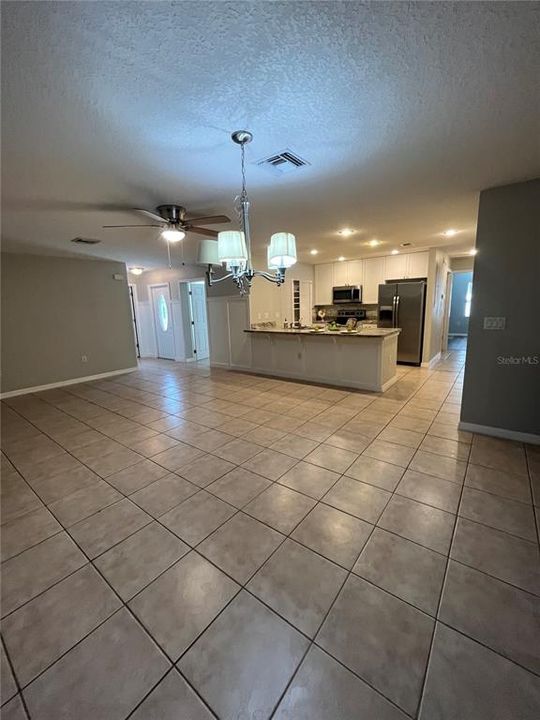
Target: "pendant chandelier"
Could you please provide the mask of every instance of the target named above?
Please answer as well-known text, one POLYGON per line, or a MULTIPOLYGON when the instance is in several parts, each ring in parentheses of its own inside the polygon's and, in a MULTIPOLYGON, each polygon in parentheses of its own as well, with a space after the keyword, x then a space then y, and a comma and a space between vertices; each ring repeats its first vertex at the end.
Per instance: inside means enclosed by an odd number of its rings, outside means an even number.
POLYGON ((240 146, 241 154, 242 189, 238 199, 238 213, 241 230, 223 231, 218 233, 218 241, 204 240, 200 243, 199 262, 208 264, 207 279, 209 287, 230 278, 237 286, 241 295, 248 294, 254 277, 261 277, 279 286, 284 283, 286 270, 297 262, 295 235, 287 232, 279 232, 272 235, 267 250, 267 258, 268 270, 255 270, 252 265, 249 208, 250 204, 246 187, 245 156, 245 146, 252 141, 253 135, 248 130, 235 131, 231 136, 233 142, 240 146), (224 263, 228 272, 223 276, 215 277, 212 266, 224 263))

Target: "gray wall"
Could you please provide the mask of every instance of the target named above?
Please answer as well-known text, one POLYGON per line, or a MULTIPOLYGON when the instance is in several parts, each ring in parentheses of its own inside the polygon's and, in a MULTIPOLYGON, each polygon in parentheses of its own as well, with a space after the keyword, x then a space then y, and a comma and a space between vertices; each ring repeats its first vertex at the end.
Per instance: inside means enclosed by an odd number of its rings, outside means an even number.
POLYGON ((540 179, 486 190, 481 193, 480 199, 473 287, 473 300, 469 328, 469 335, 461 419, 465 422, 524 433, 540 435, 540 364, 530 364, 526 359, 536 357, 540 360, 540 293, 538 288, 540 265, 540 179), (506 329, 502 331, 483 330, 483 316, 500 316, 506 318, 506 329))
POLYGON ((452 287, 451 305, 449 321, 449 335, 466 335, 468 331, 469 318, 464 315, 465 304, 468 285, 472 280, 472 272, 454 272, 453 276, 452 287))
POLYGON ((1 266, 2 370, 1 390, 4 392, 53 383, 137 366, 135 353, 125 267, 124 263, 3 253, 1 266), (123 280, 113 280, 113 274, 122 274, 123 280), (87 355, 87 362, 82 362, 81 355, 87 355))

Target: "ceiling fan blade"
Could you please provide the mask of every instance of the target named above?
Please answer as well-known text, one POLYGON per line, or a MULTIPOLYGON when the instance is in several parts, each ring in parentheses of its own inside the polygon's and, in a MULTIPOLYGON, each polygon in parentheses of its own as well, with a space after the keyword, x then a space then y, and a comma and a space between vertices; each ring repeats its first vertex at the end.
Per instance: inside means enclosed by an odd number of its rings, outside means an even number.
POLYGON ((160 228, 164 226, 160 225, 152 224, 154 225, 105 225, 101 227, 105 229, 116 228, 140 228, 149 227, 154 228, 158 227, 160 228))
POLYGON ((136 212, 137 212, 141 213, 152 219, 163 223, 166 222, 161 216, 156 213, 152 211, 149 211, 145 209, 135 208, 132 209, 136 212))
POLYGON ((191 218, 186 219, 186 222, 191 223, 195 222, 199 223, 208 224, 216 224, 227 223, 231 222, 230 218, 225 215, 217 215, 213 216, 210 216, 191 218))
POLYGON ((218 237, 218 232, 208 229, 197 227, 188 226, 184 228, 186 232, 191 233, 199 234, 208 237, 218 237))

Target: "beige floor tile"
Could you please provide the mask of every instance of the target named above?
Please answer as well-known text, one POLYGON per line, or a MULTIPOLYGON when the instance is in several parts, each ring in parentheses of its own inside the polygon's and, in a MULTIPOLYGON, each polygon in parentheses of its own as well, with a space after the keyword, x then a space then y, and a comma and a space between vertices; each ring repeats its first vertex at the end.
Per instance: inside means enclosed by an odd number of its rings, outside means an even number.
POLYGON ((352 568, 373 528, 369 523, 325 505, 319 503, 296 528, 291 537, 311 549, 338 564, 348 569, 352 568))
POLYGON ((175 662, 221 611, 239 590, 239 586, 196 552, 191 552, 172 566, 131 601, 129 606, 159 644, 175 662))
POLYGON ((171 473, 163 477, 151 484, 132 494, 130 499, 149 514, 156 518, 167 512, 198 491, 198 487, 179 476, 171 473))
POLYGON ((298 461, 288 455, 267 448, 253 457, 242 463, 244 467, 268 479, 273 481, 277 480, 295 465, 298 461))
POLYGON ((485 492, 466 487, 464 487, 459 513, 463 517, 515 535, 534 542, 536 538, 535 520, 532 506, 516 501, 504 498, 485 492))
POLYGON ((226 460, 208 454, 202 455, 197 458, 191 463, 182 467, 177 474, 200 487, 205 487, 224 475, 235 467, 234 464, 226 460))
POLYGON ((122 608, 32 683, 24 693, 31 715, 42 720, 55 720, 60 716, 89 720, 104 718, 108 720, 123 720, 138 704, 168 670, 171 664, 127 610, 122 608))
POLYGON ((340 473, 344 473, 358 457, 358 454, 341 448, 326 444, 322 444, 305 457, 305 462, 311 463, 329 470, 340 473))
POLYGON ((405 720, 407 716, 373 689, 315 645, 310 649, 287 691, 274 716, 276 720, 326 720, 333 718, 344 720, 405 720))
POLYGON ((157 463, 172 472, 176 471, 192 462, 203 454, 203 451, 181 442, 174 447, 159 453, 152 457, 153 462, 157 463))
POLYGON ((160 522, 190 545, 195 546, 203 540, 227 520, 236 512, 236 508, 203 490, 192 496, 160 518, 160 522))
POLYGON ((68 527, 121 499, 123 496, 106 482, 100 481, 93 483, 88 487, 81 489, 54 502, 49 505, 50 510, 62 525, 68 527))
POLYGON ((340 474, 317 466, 310 463, 301 461, 292 468, 279 479, 279 483, 316 499, 320 499, 339 478, 340 474))
POLYGON ((3 579, 1 591, 2 601, 2 612, 4 616, 50 587, 87 563, 87 559, 67 534, 62 532, 47 539, 39 544, 8 560, 2 565, 2 575, 3 579))
POLYGON ((47 508, 41 507, 4 524, 1 530, 1 558, 2 562, 37 544, 60 531, 61 526, 47 508))
POLYGON ((149 460, 144 460, 117 473, 107 477, 107 482, 125 495, 129 495, 146 486, 158 479, 168 474, 168 470, 160 465, 149 460))
POLYGON ((405 468, 407 467, 414 453, 414 449, 401 445, 380 440, 375 440, 364 450, 363 455, 405 468))
POLYGON ((275 614, 247 593, 241 592, 180 661, 179 667, 182 673, 223 720, 235 720, 246 712, 252 715, 256 712, 263 717, 269 717, 297 667, 308 645, 308 640, 275 614))
POLYGON ((415 714, 420 698, 421 688, 427 663, 434 623, 433 619, 413 607, 357 577, 350 576, 317 636, 317 644, 339 660, 387 697, 411 715, 415 714))
POLYGON ((324 503, 355 516, 372 524, 376 523, 392 495, 389 492, 366 483, 361 482, 349 477, 342 477, 328 492, 322 499, 324 503))
POLYGON ((315 635, 332 603, 337 595, 347 575, 345 570, 292 540, 287 540, 255 575, 247 586, 250 591, 289 622, 311 638, 315 635))
POLYGON ((271 485, 253 500, 244 508, 244 512, 284 534, 289 534, 295 527, 315 505, 315 500, 276 483, 271 485))
POLYGON ((362 455, 347 469, 346 475, 358 480, 392 492, 396 487, 405 470, 395 465, 362 455))
POLYGON ((94 558, 135 532, 145 525, 151 522, 151 517, 128 499, 124 499, 73 525, 70 529, 70 533, 77 543, 90 558, 94 558))
POLYGON ((242 508, 271 484, 269 480, 242 467, 237 467, 217 480, 205 489, 209 492, 237 508, 242 508))
POLYGON ((119 599, 91 565, 86 565, 13 613, 3 621, 3 634, 19 683, 23 687, 27 684, 119 608, 121 604, 119 599))
POLYGON ((146 526, 96 559, 95 565, 107 580, 122 598, 126 602, 189 551, 188 546, 162 526, 154 522, 146 526))
POLYGON ((378 526, 389 531, 420 544, 442 554, 447 554, 449 549, 455 519, 454 515, 435 508, 395 494, 391 499, 378 522, 378 526))
POLYGON ((530 489, 528 479, 523 476, 509 474, 503 471, 472 464, 468 464, 465 480, 465 485, 478 490, 483 490, 510 499, 518 500, 523 502, 530 503, 531 499, 530 489))
POLYGON ((243 513, 238 513, 219 528, 198 546, 198 551, 239 583, 244 584, 259 568, 284 540, 284 536, 243 513))
POLYGON ((190 720, 213 720, 214 716, 206 707, 186 681, 174 668, 150 694, 130 717, 130 720, 179 720, 182 716, 190 720))
POLYGON ((407 470, 395 490, 396 494, 427 504, 448 512, 455 513, 459 503, 461 492, 461 486, 455 483, 411 470, 407 470))
POLYGON ((467 465, 465 462, 420 450, 416 452, 410 463, 410 469, 457 483, 463 483, 467 465))

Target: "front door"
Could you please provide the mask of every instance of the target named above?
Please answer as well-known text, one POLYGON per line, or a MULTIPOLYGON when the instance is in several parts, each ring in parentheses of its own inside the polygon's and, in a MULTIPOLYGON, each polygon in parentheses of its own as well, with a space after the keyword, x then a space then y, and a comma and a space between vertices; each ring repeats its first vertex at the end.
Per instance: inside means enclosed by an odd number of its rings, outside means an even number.
POLYGON ((170 292, 168 284, 151 287, 151 292, 157 350, 157 357, 165 359, 175 360, 175 347, 170 298, 170 292))
POLYGON ((206 302, 205 286, 203 282, 194 282, 190 284, 190 292, 193 334, 194 348, 197 361, 208 358, 209 354, 206 302))

